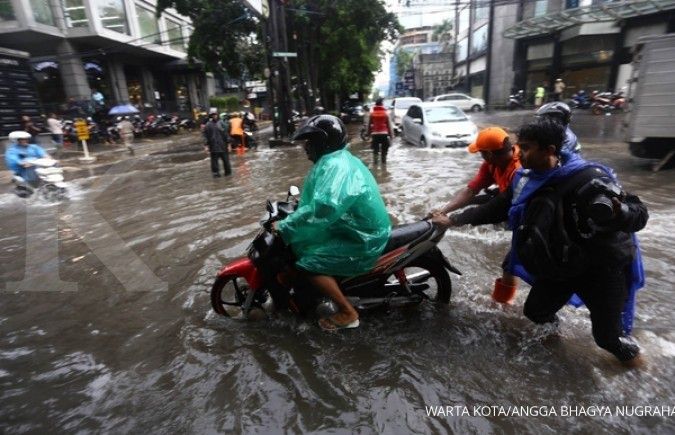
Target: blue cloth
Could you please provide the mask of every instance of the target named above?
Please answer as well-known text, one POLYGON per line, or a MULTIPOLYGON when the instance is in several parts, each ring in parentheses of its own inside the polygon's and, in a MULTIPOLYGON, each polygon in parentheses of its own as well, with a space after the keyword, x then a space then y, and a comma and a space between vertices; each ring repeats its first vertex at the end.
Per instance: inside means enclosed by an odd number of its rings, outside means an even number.
MULTIPOLYGON (((516 229, 524 221, 525 213, 529 201, 539 189, 547 185, 554 185, 586 168, 597 167, 606 173, 616 182, 616 176, 612 170, 600 164, 586 161, 577 154, 563 151, 561 155, 561 165, 551 170, 540 173, 520 168, 515 174, 512 182, 513 194, 512 204, 509 213, 509 225, 512 230, 516 229)), ((632 234, 636 250, 628 277, 628 297, 622 315, 622 322, 625 335, 629 335, 632 330, 634 317, 636 292, 644 286, 645 279, 640 248, 636 235, 632 234)), ((517 255, 515 233, 514 231, 508 267, 510 273, 521 278, 530 285, 534 285, 534 277, 530 275, 520 261, 517 255)), ((580 307, 584 302, 574 293, 569 302, 573 306, 580 307)))
POLYGON ((581 149, 581 146, 575 134, 568 125, 566 126, 565 133, 565 137, 561 149, 566 152, 573 153, 579 153, 581 149))
POLYGON ((13 144, 5 151, 5 160, 6 166, 16 174, 22 177, 27 181, 34 181, 36 177, 34 168, 24 168, 21 164, 26 158, 40 158, 48 156, 46 152, 40 145, 30 144, 28 146, 24 146, 17 144, 13 144))

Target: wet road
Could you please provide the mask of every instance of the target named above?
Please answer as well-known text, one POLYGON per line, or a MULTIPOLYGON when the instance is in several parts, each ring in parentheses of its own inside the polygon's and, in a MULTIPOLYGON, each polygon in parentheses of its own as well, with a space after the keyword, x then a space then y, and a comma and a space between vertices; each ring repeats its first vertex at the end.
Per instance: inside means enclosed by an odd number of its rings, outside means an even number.
MULTIPOLYGON (((71 180, 72 200, 59 206, 38 203, 28 206, 10 194, 0 195, 0 280, 6 289, 0 293, 0 431, 4 433, 75 432, 229 432, 264 433, 299 432, 370 433, 447 432, 472 433, 633 431, 664 433, 675 432, 675 417, 570 416, 566 417, 427 416, 425 406, 526 406, 580 406, 675 406, 675 349, 673 279, 675 259, 674 170, 651 174, 646 162, 629 157, 624 144, 615 143, 617 118, 598 120, 577 118, 586 156, 614 166, 627 189, 639 194, 650 209, 651 221, 640 235, 648 278, 647 286, 639 295, 635 333, 650 363, 643 371, 625 371, 593 344, 587 312, 566 307, 562 312, 561 340, 546 340, 546 330, 532 326, 521 314, 527 290, 520 290, 515 306, 503 308, 490 302, 490 290, 510 235, 495 226, 449 230, 440 247, 465 275, 456 279, 450 308, 423 306, 413 310, 366 316, 358 330, 338 335, 321 333, 315 326, 284 318, 254 324, 217 319, 211 311, 207 292, 220 265, 242 255, 255 232, 266 198, 282 198, 290 184, 300 185, 310 165, 300 148, 264 150, 232 158, 235 177, 211 180, 207 160, 197 151, 146 156, 115 165, 108 172, 71 180)), ((394 222, 409 222, 449 198, 479 166, 479 158, 460 150, 415 149, 394 143, 387 167, 372 167, 394 222)), ((475 115, 477 123, 515 125, 528 114, 511 113, 500 116, 475 115)), ((370 164, 368 148, 355 140, 352 151, 370 164)))

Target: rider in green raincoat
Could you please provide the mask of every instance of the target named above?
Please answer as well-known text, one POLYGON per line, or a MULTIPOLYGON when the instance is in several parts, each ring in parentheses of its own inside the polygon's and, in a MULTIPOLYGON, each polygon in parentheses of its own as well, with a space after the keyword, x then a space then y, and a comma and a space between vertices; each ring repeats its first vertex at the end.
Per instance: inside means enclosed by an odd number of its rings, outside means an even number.
POLYGON ((296 267, 308 275, 311 283, 332 298, 341 311, 321 324, 323 328, 330 329, 358 326, 358 314, 342 294, 333 276, 352 276, 364 273, 371 269, 383 251, 389 239, 391 228, 390 221, 376 182, 370 172, 361 161, 344 148, 346 144, 346 129, 339 119, 330 115, 319 115, 309 119, 306 125, 296 133, 295 139, 306 139, 305 149, 309 159, 315 163, 305 180, 298 208, 293 214, 277 224, 277 229, 284 241, 291 247, 297 258, 296 267))

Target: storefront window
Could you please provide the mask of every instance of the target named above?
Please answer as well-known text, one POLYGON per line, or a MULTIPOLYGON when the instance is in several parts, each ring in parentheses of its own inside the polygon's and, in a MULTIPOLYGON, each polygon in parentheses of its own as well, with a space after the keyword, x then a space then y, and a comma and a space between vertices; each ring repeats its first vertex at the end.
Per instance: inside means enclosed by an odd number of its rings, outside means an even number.
POLYGON ((565 8, 568 9, 578 8, 579 6, 579 0, 566 0, 565 3, 565 8))
POLYGON ((161 41, 158 24, 154 14, 150 11, 137 6, 137 13, 140 32, 143 42, 161 44, 161 41))
POLYGON ((11 21, 16 19, 14 13, 11 1, 9 0, 0 0, 0 22, 7 21, 11 21))
POLYGON ((476 54, 481 53, 487 49, 487 44, 488 26, 486 25, 473 32, 472 39, 471 53, 472 55, 476 54))
POLYGON ((460 62, 466 60, 468 56, 468 39, 466 38, 458 42, 457 47, 457 62, 460 62))
POLYGON ((127 22, 126 13, 123 0, 98 0, 98 11, 100 20, 104 28, 125 34, 130 34, 127 22))
POLYGON ((166 22, 167 26, 167 31, 168 43, 172 49, 183 52, 185 52, 185 47, 182 34, 180 25, 171 21, 167 20, 166 22))
POLYGON ((548 0, 537 0, 535 1, 535 5, 534 16, 536 17, 544 15, 547 13, 548 0))
POLYGON ((64 14, 66 19, 66 23, 69 28, 80 27, 88 27, 88 20, 86 15, 86 11, 83 0, 62 0, 62 5, 64 10, 64 14))
MULTIPOLYGON (((30 0, 31 9, 33 13, 36 22, 43 24, 54 26, 54 21, 51 9, 48 0, 30 0)), ((5 0, 0 0, 0 3, 4 1, 5 0)))

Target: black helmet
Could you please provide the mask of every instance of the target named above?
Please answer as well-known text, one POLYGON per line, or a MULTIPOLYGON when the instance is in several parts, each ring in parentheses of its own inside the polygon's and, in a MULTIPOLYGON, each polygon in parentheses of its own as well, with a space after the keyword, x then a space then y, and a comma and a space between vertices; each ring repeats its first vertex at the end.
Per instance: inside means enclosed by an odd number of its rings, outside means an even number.
POLYGON ((293 140, 306 140, 307 142, 305 149, 310 160, 316 162, 321 156, 343 148, 346 144, 347 138, 346 129, 344 123, 338 118, 334 116, 325 114, 314 116, 308 119, 305 125, 293 136, 293 140))
POLYGON ((569 106, 565 103, 561 102, 551 102, 546 104, 545 104, 538 109, 536 113, 537 117, 543 116, 547 116, 554 117, 560 119, 563 123, 565 125, 569 124, 571 117, 571 110, 569 106))

